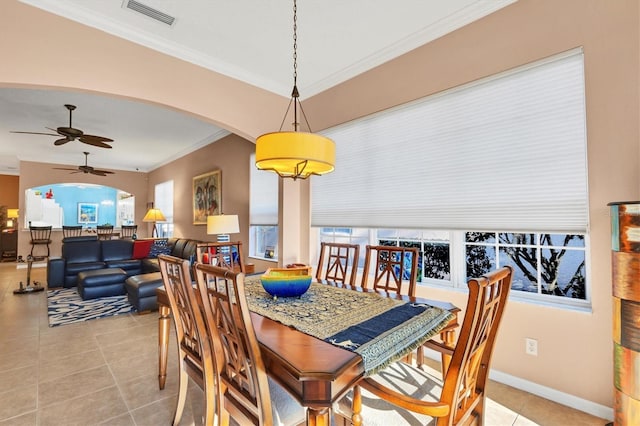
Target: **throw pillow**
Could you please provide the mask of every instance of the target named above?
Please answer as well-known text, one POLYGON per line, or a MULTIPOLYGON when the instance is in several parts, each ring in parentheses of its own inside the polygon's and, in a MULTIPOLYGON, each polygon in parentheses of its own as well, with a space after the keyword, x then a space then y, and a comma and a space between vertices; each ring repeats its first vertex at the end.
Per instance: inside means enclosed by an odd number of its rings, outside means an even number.
POLYGON ((154 241, 153 245, 151 247, 148 257, 151 258, 157 258, 158 255, 163 254, 171 254, 171 247, 167 246, 168 241, 165 239, 159 239, 154 241))
POLYGON ((133 256, 132 254, 133 259, 143 259, 148 257, 152 246, 154 242, 153 240, 135 240, 133 247, 133 256))

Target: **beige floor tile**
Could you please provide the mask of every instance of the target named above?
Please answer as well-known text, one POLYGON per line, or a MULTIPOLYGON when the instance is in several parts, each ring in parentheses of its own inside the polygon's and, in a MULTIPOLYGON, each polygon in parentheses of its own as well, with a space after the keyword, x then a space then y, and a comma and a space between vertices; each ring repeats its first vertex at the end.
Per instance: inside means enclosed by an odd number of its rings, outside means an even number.
POLYGON ((5 356, 3 351, 3 355, 0 359, 0 372, 15 369, 15 368, 28 367, 36 368, 38 361, 38 348, 27 348, 25 349, 20 349, 13 351, 5 356))
POLYGON ((112 363, 143 355, 153 354, 157 355, 158 341, 157 336, 145 336, 133 342, 123 342, 102 348, 102 351, 108 363, 112 363))
POLYGON ((117 383, 128 381, 141 376, 157 377, 158 373, 158 358, 157 354, 146 353, 139 356, 136 356, 112 362, 109 365, 117 383))
POLYGON ((548 426, 586 426, 595 425, 602 426, 607 423, 605 420, 592 416, 588 414, 534 395, 528 394, 526 403, 520 411, 520 415, 538 424, 548 426))
POLYGON ((22 387, 31 386, 37 384, 37 367, 23 367, 0 372, 0 393, 13 390, 14 391, 19 391, 18 389, 22 387))
POLYGON ((31 412, 14 417, 4 420, 0 420, 0 426, 37 426, 37 414, 36 410, 31 412))
POLYGON ((159 389, 157 377, 147 375, 126 381, 119 384, 120 391, 130 410, 137 409, 163 399, 176 396, 178 392, 177 380, 172 377, 168 377, 164 390, 159 389))
POLYGON ((42 360, 39 367, 39 382, 48 382, 66 376, 82 371, 87 370, 106 365, 104 358, 99 350, 92 350, 63 357, 55 358, 51 360, 42 360))
POLYGON ((510 386, 493 381, 489 381, 487 388, 487 397, 497 402, 498 404, 515 412, 520 412, 526 402, 528 394, 527 393, 510 386))
MULTIPOLYGON (((169 425, 171 424, 174 414, 175 406, 175 397, 169 397, 131 411, 133 417, 137 426, 146 426, 169 425)), ((183 415, 184 424, 189 424, 189 413, 185 407, 185 412, 183 415)))
POLYGON ((55 403, 75 398, 92 392, 104 388, 115 386, 115 379, 106 365, 100 367, 79 372, 46 382, 40 383, 38 390, 38 396, 39 406, 43 407, 55 403))
POLYGON ((74 399, 60 402, 39 409, 40 426, 80 425, 85 426, 96 425, 108 419, 115 418, 123 414, 127 413, 127 408, 117 388, 113 386, 96 392, 82 394, 74 399))
POLYGON ((2 420, 21 415, 35 410, 37 406, 37 385, 30 385, 7 391, 0 393, 0 420, 2 420))
POLYGON ((150 337, 157 339, 157 329, 149 325, 151 324, 143 324, 141 325, 132 320, 127 323, 128 327, 124 328, 120 328, 113 331, 103 331, 102 333, 95 336, 99 346, 103 348, 110 346, 126 343, 130 343, 134 345, 141 340, 146 340, 150 337))
POLYGON ((132 416, 130 413, 126 413, 119 416, 112 418, 106 420, 98 424, 100 425, 105 426, 136 426, 132 416))

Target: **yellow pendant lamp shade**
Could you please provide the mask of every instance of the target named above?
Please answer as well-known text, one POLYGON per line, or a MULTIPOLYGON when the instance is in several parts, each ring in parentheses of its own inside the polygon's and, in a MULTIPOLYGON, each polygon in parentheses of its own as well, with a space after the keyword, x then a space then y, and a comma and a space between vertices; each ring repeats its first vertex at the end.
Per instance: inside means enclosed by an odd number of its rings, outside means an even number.
POLYGON ((256 168, 263 170, 275 171, 280 177, 299 178, 305 179, 311 175, 322 175, 333 171, 335 162, 335 144, 331 139, 312 133, 293 131, 283 131, 264 134, 256 139, 256 168))

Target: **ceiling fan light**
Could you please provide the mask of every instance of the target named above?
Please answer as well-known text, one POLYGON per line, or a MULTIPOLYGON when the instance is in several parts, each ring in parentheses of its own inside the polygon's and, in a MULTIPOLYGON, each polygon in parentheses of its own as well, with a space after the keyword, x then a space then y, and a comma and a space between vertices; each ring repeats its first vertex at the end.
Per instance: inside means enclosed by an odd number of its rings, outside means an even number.
POLYGON ((255 161, 257 169, 273 171, 282 177, 286 177, 295 179, 300 178, 304 179, 312 175, 320 175, 333 172, 335 164, 335 143, 330 139, 318 134, 292 131, 282 131, 264 134, 256 139, 256 154, 255 161))

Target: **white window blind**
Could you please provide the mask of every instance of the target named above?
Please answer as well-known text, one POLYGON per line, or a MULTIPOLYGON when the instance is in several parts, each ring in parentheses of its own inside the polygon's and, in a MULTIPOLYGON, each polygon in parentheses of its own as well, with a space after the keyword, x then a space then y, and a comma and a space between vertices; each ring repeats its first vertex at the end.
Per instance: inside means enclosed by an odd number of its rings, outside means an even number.
POLYGON ((278 222, 278 175, 272 172, 258 170, 255 166, 255 154, 252 154, 250 158, 250 225, 258 225, 277 226, 278 222))
POLYGON ((155 201, 155 207, 161 210, 167 220, 165 221, 168 223, 173 223, 173 200, 174 186, 173 179, 169 181, 163 182, 155 185, 154 199, 155 201))
POLYGON ((581 48, 555 57, 366 117, 322 132, 336 142, 336 169, 333 173, 312 179, 312 225, 381 228, 417 228, 478 230, 584 232, 587 228, 587 191, 585 106, 583 56, 581 48))

